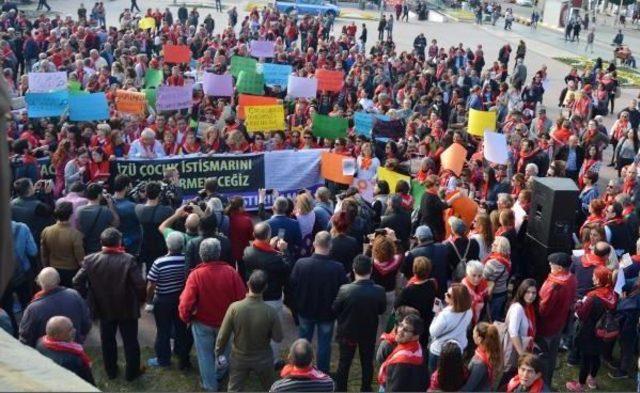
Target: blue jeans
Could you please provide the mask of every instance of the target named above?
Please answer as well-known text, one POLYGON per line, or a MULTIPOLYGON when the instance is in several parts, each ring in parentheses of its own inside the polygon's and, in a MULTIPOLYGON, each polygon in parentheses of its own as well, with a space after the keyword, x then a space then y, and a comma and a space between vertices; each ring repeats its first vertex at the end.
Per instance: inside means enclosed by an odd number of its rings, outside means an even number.
POLYGON ((317 327, 317 365, 320 370, 326 373, 330 372, 331 345, 334 327, 334 321, 320 321, 299 316, 299 334, 301 338, 304 338, 311 342, 313 338, 315 328, 317 327))
POLYGON ((215 344, 219 329, 194 321, 191 325, 198 362, 203 388, 208 391, 218 391, 218 378, 222 377, 227 369, 216 369, 215 344))

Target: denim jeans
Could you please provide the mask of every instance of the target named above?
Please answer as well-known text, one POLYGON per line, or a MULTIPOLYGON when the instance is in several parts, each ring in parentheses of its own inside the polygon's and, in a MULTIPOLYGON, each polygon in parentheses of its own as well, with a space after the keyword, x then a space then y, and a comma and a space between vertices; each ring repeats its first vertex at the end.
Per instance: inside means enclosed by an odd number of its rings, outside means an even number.
POLYGON ((169 366, 171 363, 171 339, 172 331, 175 335, 174 346, 174 353, 179 356, 181 366, 189 363, 188 331, 186 326, 182 320, 178 317, 178 294, 170 295, 156 296, 154 300, 154 315, 157 331, 154 347, 158 361, 161 366, 169 366))
POLYGON ((311 342, 313 338, 315 328, 317 327, 317 365, 320 370, 326 373, 330 373, 331 344, 334 327, 334 321, 320 321, 299 316, 299 334, 301 338, 305 338, 311 342))
POLYGON ((218 378, 223 376, 227 369, 216 369, 215 344, 219 328, 217 328, 195 321, 191 324, 201 378, 203 388, 208 391, 218 391, 218 378))
MULTIPOLYGON (((282 322, 281 318, 283 306, 283 298, 276 300, 265 301, 265 303, 276 311, 276 317, 282 322)), ((281 343, 276 342, 272 340, 270 344, 273 354, 274 363, 281 358, 281 343)))

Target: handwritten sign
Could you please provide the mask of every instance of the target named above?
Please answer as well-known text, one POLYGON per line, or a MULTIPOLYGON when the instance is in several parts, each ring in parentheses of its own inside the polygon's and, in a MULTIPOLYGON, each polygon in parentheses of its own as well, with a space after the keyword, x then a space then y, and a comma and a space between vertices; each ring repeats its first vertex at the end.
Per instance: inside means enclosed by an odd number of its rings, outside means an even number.
POLYGON ((148 69, 145 74, 145 87, 147 88, 154 87, 154 88, 159 86, 163 82, 164 76, 162 70, 152 69, 148 69))
POLYGON ((191 59, 191 52, 188 46, 184 45, 173 45, 165 44, 163 47, 163 53, 165 62, 168 63, 178 64, 183 63, 189 63, 191 59))
POLYGON ((144 115, 147 101, 146 100, 145 93, 132 92, 124 90, 116 90, 116 97, 115 101, 117 110, 122 113, 126 113, 136 115, 144 115))
POLYGON ((226 97, 230 97, 234 95, 233 86, 233 80, 232 75, 228 74, 223 75, 219 75, 208 72, 204 73, 202 85, 203 85, 203 90, 205 94, 211 96, 226 97))
POLYGON ((255 72, 247 71, 241 71, 238 78, 236 88, 239 93, 244 93, 256 95, 264 95, 264 83, 263 74, 255 72))
POLYGON ((370 138, 372 131, 376 119, 383 121, 389 121, 390 119, 388 116, 371 114, 364 112, 355 112, 353 117, 356 134, 360 135, 364 135, 370 138))
POLYGON ((468 130, 469 134, 482 137, 485 131, 496 131, 496 123, 497 113, 494 111, 479 111, 474 109, 470 109, 469 111, 468 130))
POLYGON ((293 98, 315 98, 317 93, 318 83, 317 79, 313 78, 298 77, 296 76, 290 75, 288 85, 288 95, 293 98))
POLYGON ((230 66, 231 72, 234 77, 239 77, 241 71, 256 72, 257 60, 249 57, 234 56, 231 58, 231 62, 230 66))
POLYGON ((283 105, 270 105, 268 106, 247 106, 245 109, 245 114, 247 131, 251 132, 258 131, 266 131, 281 130, 285 128, 285 120, 284 122, 285 115, 283 105))
POLYGON ((312 120, 312 131, 315 136, 324 138, 335 139, 341 137, 346 137, 348 125, 348 121, 346 118, 338 117, 334 117, 318 114, 314 114, 312 120))
POLYGON ((340 71, 336 71, 321 69, 316 71, 315 75, 318 81, 318 90, 322 91, 335 92, 340 92, 344 85, 344 74, 340 71))
POLYGON ((152 29, 156 27, 156 23, 155 18, 151 17, 145 17, 140 20, 138 24, 140 29, 146 30, 148 29, 152 29))
POLYGON ((160 111, 171 110, 176 110, 190 108, 192 104, 193 90, 192 84, 186 84, 183 86, 160 86, 157 91, 156 110, 160 111))
POLYGON ((30 72, 28 75, 29 92, 46 92, 63 90, 67 90, 67 76, 66 72, 30 72))
POLYGON ((245 119, 245 114, 244 109, 249 106, 253 106, 278 105, 278 99, 274 97, 255 96, 244 94, 240 94, 238 98, 238 119, 245 119))

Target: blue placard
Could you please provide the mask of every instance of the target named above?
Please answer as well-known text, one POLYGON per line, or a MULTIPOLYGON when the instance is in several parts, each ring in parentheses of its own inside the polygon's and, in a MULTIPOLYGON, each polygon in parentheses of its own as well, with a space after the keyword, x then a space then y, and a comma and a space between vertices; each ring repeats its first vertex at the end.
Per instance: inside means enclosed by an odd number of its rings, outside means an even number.
POLYGON ((291 65, 283 64, 263 63, 259 65, 259 67, 263 74, 265 83, 267 85, 278 85, 285 89, 288 85, 288 81, 289 77, 293 70, 291 65))
POLYGON ((85 94, 81 95, 73 94, 69 96, 70 120, 73 121, 92 121, 109 119, 109 110, 107 100, 104 92, 98 92, 100 93, 85 94))
POLYGON ((364 112, 354 112, 354 119, 355 131, 357 135, 364 135, 370 138, 373 127, 374 121, 376 118, 383 121, 387 121, 390 120, 389 116, 372 114, 364 112))
POLYGON ((62 115, 68 106, 69 96, 68 91, 55 91, 57 92, 35 93, 27 93, 25 99, 27 107, 28 118, 54 117, 58 117, 62 115))

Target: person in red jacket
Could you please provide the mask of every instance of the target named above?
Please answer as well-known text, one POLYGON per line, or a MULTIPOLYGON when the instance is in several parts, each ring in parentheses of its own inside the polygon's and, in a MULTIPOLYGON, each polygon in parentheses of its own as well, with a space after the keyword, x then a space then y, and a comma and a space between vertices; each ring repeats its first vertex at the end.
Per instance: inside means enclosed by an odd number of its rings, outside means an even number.
POLYGON ((249 215, 244 208, 244 198, 237 196, 230 199, 229 204, 226 209, 225 213, 229 218, 229 239, 231 243, 231 251, 233 260, 240 264, 239 269, 240 273, 244 274, 244 268, 242 260, 244 249, 250 245, 250 241, 253 240, 253 223, 249 215))
POLYGON ((537 328, 538 336, 537 340, 544 353, 544 362, 547 366, 543 373, 544 381, 547 385, 551 386, 558 350, 563 329, 567 323, 571 308, 576 297, 577 279, 568 271, 571 264, 571 258, 569 254, 562 252, 549 254, 550 273, 540 289, 539 296, 539 324, 537 328))
POLYGON ((191 324, 203 388, 209 391, 217 391, 218 385, 217 379, 227 371, 221 368, 217 369, 217 364, 214 354, 214 348, 218 332, 225 314, 231 303, 244 299, 246 291, 244 284, 238 273, 227 263, 220 260, 221 245, 218 239, 208 238, 201 242, 199 252, 201 258, 203 262, 191 271, 187 279, 184 290, 180 296, 178 308, 179 316, 186 324, 191 324))

